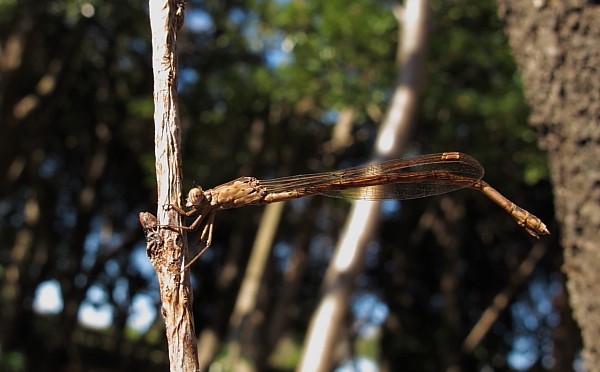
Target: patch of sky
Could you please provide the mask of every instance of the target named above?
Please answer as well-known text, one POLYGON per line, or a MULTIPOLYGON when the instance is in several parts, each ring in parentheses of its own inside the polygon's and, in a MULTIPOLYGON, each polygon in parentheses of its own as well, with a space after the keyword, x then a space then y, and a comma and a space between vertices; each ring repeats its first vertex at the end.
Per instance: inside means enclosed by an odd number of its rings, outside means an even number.
POLYGON ((55 280, 46 280, 48 281, 41 282, 36 289, 33 302, 33 310, 38 313, 47 315, 59 313, 63 308, 63 303, 62 296, 58 282, 55 280))
MULTIPOLYGON (((92 285, 89 289, 78 313, 78 319, 84 326, 95 329, 105 329, 111 325, 113 317, 113 307, 107 303, 108 295, 101 286, 92 285)), ((48 280, 39 284, 35 292, 33 302, 33 308, 36 313, 47 315, 56 314, 63 310, 63 301, 59 283, 55 280, 48 280)), ((156 318, 156 300, 145 294, 138 294, 132 298, 131 311, 128 323, 131 327, 139 332, 145 332, 156 318)), ((155 273, 145 253, 145 245, 140 243, 131 253, 132 263, 139 272, 151 282, 156 282, 155 273)), ((124 304, 128 299, 129 283, 125 278, 117 279, 113 294, 114 300, 124 304)), ((86 241, 88 254, 97 251, 97 245, 92 236, 92 241, 86 241)), ((114 273, 120 270, 118 264, 108 261, 105 269, 114 273)), ((76 280, 76 284, 79 288, 87 283, 83 277, 76 280)), ((150 288, 158 288, 158 284, 154 283, 150 288)))
POLYGON ((309 260, 315 260, 315 262, 328 262, 331 260, 333 253, 332 251, 335 243, 329 234, 323 234, 319 233, 313 235, 309 247, 309 260))
POLYGON ((376 267, 379 263, 379 255, 381 248, 379 240, 371 240, 367 245, 364 258, 364 262, 367 267, 376 267))
POLYGON ((282 47, 281 49, 269 49, 265 51, 265 57, 267 64, 268 68, 275 68, 290 63, 292 59, 291 53, 285 51, 282 47))
POLYGON ((76 209, 71 202, 68 193, 64 192, 60 192, 58 195, 58 200, 56 210, 54 214, 55 218, 53 222, 53 228, 58 232, 64 232, 69 230, 74 227, 77 221, 77 216, 76 209))
POLYGON ((106 329, 111 325, 113 318, 112 306, 106 304, 94 305, 86 301, 84 301, 80 306, 78 314, 78 318, 81 324, 86 327, 94 329, 106 329))
POLYGON ((378 327, 383 323, 389 314, 389 310, 385 303, 376 295, 370 292, 362 292, 354 296, 351 304, 352 312, 360 325, 359 332, 370 332, 372 327, 378 327))
POLYGON ((273 69, 290 62, 292 58, 291 52, 293 48, 293 44, 289 38, 286 38, 286 35, 278 31, 262 32, 260 25, 260 19, 255 15, 234 9, 230 13, 230 19, 241 27, 242 33, 246 39, 249 47, 253 52, 262 54, 266 62, 268 68, 273 69))
POLYGON ((180 89, 182 89, 188 86, 196 84, 199 80, 199 74, 195 69, 191 68, 184 68, 180 71, 179 75, 180 79, 180 89))
POLYGON ((155 281, 156 277, 155 272, 152 266, 146 253, 146 247, 145 243, 140 243, 135 246, 130 255, 131 262, 134 268, 146 279, 151 281, 155 281))
POLYGON ((577 357, 576 355, 574 362, 573 360, 573 370, 576 372, 583 372, 588 370, 584 367, 586 367, 586 363, 580 353, 577 357))
POLYGON ((88 268, 94 265, 97 258, 100 253, 107 253, 106 250, 110 250, 120 246, 122 242, 122 236, 113 232, 111 229, 105 229, 103 217, 98 216, 92 219, 90 232, 86 237, 84 244, 84 254, 82 259, 83 267, 88 268), (102 248, 106 252, 99 252, 102 248))
POLYGON ((388 200, 383 200, 380 205, 380 208, 382 216, 387 219, 395 217, 399 215, 401 210, 401 203, 399 200, 391 199, 386 199, 388 200))
POLYGON ((530 346, 535 343, 535 339, 530 336, 519 336, 513 340, 512 346, 512 350, 508 353, 508 362, 511 367, 517 370, 526 370, 530 368, 536 361, 539 357, 537 350, 530 346))
POLYGON ((210 14, 201 9, 190 9, 186 10, 184 26, 185 27, 192 32, 207 32, 213 30, 215 26, 212 18, 210 14))
POLYGON ((230 21, 238 25, 240 25, 244 22, 247 17, 247 12, 242 8, 233 7, 229 12, 228 17, 230 21))
POLYGON ((292 246, 284 241, 280 241, 275 244, 273 251, 276 259, 277 265, 277 269, 279 272, 283 272, 287 266, 290 258, 293 252, 292 246))
POLYGON ((117 61, 118 67, 119 70, 123 71, 127 71, 131 69, 134 65, 134 63, 131 58, 127 55, 123 55, 118 57, 117 61))
POLYGON ((57 170, 59 166, 59 162, 57 157, 50 154, 45 156, 39 167, 38 174, 44 179, 50 179, 55 175, 57 170))
POLYGON ((105 329, 111 325, 113 318, 113 307, 107 303, 107 294, 104 289, 93 284, 88 290, 86 296, 79 309, 78 318, 81 324, 87 327, 95 329, 105 329))
POLYGON ((308 206, 308 204, 309 198, 296 198, 298 199, 293 199, 288 202, 292 207, 296 213, 301 213, 305 212, 308 206))
POLYGON ((321 121, 326 124, 333 125, 338 121, 339 115, 340 114, 339 110, 333 109, 327 109, 321 116, 321 121))
POLYGON ((149 46, 147 42, 143 39, 139 37, 130 37, 128 47, 132 49, 134 51, 141 54, 146 53, 147 50, 149 46))
POLYGON ((157 315, 156 305, 152 297, 144 294, 138 294, 133 297, 132 301, 130 314, 127 320, 128 326, 141 333, 145 333, 154 321, 157 315))
POLYGON ((121 277, 116 280, 112 296, 114 301, 119 304, 124 305, 130 300, 129 295, 129 282, 125 277, 121 277))
POLYGON ((546 277, 534 274, 532 279, 528 284, 526 292, 520 296, 510 308, 513 321, 514 336, 512 342, 512 349, 508 355, 508 362, 510 367, 517 370, 527 370, 539 360, 550 369, 554 363, 552 352, 554 345, 552 338, 552 328, 560 322, 560 318, 552 304, 553 299, 561 289, 558 277, 546 277))
POLYGON ((358 371, 365 372, 375 372, 379 371, 377 364, 372 360, 364 357, 360 357, 354 359, 345 361, 341 365, 334 369, 335 372, 354 372, 358 371))

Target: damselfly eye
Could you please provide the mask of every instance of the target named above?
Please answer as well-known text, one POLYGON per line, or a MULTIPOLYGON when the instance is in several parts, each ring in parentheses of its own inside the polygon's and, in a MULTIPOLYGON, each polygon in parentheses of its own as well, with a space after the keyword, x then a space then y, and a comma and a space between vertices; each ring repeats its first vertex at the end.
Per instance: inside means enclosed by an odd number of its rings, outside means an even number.
POLYGON ((186 207, 192 207, 200 205, 201 202, 204 198, 204 194, 201 188, 199 187, 193 187, 189 192, 187 198, 186 207))

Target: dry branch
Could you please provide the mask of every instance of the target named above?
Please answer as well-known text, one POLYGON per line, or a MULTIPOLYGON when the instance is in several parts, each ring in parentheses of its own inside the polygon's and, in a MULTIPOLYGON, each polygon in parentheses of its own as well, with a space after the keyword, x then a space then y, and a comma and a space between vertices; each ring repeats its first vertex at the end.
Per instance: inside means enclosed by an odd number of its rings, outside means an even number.
POLYGON ((158 197, 158 219, 146 212, 140 213, 140 222, 145 230, 147 243, 147 253, 156 272, 160 288, 161 312, 164 318, 169 352, 170 367, 172 371, 195 371, 199 369, 192 311, 193 297, 188 273, 182 270, 187 246, 185 233, 171 229, 159 229, 158 225, 182 225, 181 217, 176 211, 162 206, 169 205, 178 205, 181 193, 181 149, 180 126, 177 99, 177 33, 183 22, 183 2, 172 0, 149 0, 149 9, 152 37, 154 84, 154 94, 155 148, 158 197))

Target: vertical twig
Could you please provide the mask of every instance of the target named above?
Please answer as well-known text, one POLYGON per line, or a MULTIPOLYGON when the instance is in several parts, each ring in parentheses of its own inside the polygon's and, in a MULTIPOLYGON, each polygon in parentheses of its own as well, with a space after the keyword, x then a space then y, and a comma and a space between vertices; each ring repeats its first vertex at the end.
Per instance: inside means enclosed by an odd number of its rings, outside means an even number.
POLYGON ((168 345, 171 371, 195 371, 199 369, 192 311, 192 293, 188 273, 182 271, 187 244, 183 232, 166 229, 158 229, 158 225, 182 225, 181 216, 173 210, 167 210, 164 205, 178 205, 181 193, 181 143, 179 115, 177 101, 177 33, 183 22, 184 0, 149 0, 149 9, 153 47, 155 147, 158 201, 157 222, 146 211, 139 215, 146 234, 147 240, 147 253, 157 274, 162 305, 161 312, 164 318, 168 345))

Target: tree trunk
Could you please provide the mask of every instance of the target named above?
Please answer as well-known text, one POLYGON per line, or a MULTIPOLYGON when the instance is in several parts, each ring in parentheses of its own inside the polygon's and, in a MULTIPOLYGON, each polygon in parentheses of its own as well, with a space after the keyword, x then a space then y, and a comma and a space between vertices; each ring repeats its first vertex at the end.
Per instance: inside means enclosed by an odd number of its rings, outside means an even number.
POLYGON ((281 214, 285 203, 275 203, 267 206, 262 217, 259 229, 252 248, 250 257, 233 312, 230 318, 228 341, 228 356, 225 362, 232 370, 241 371, 256 371, 255 363, 259 348, 266 346, 265 340, 255 333, 262 328, 261 325, 267 321, 257 306, 259 292, 273 244, 272 244, 281 218, 281 214), (247 361, 241 350, 250 350, 250 357, 247 361), (251 336, 241 337, 242 333, 251 336))
MULTIPOLYGON (((316 311, 311 320, 298 371, 331 371, 332 356, 337 335, 344 319, 355 279, 361 269, 366 246, 378 224, 380 202, 356 201, 353 206, 325 278, 323 288, 323 295, 316 311)), ((387 158, 397 155, 406 140, 407 134, 414 120, 421 83, 424 72, 425 46, 429 5, 428 0, 410 0, 405 2, 405 8, 396 7, 396 15, 400 24, 400 41, 398 57, 398 77, 393 98, 385 119, 381 126, 377 139, 375 153, 376 158, 387 158)))
POLYGON ((574 317, 580 326, 584 344, 583 355, 589 370, 600 370, 600 298, 596 295, 600 282, 600 260, 598 238, 600 227, 600 173, 597 168, 600 163, 600 53, 600 7, 595 2, 581 0, 547 1, 498 0, 499 14, 503 20, 523 79, 525 94, 532 110, 530 120, 540 135, 540 144, 548 153, 549 164, 555 195, 556 214, 561 230, 552 232, 561 234, 564 251, 564 263, 563 270, 567 276, 567 286, 574 317))

